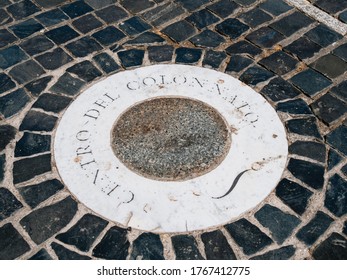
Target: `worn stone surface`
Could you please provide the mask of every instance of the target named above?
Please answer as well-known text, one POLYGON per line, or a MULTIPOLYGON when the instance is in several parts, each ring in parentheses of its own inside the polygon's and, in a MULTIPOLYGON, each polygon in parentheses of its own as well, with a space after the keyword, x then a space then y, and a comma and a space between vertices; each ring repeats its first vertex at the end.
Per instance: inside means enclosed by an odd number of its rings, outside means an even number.
POLYGON ((57 119, 57 117, 50 115, 38 111, 30 110, 23 120, 22 123, 19 128, 20 131, 28 130, 33 131, 45 131, 47 132, 52 131, 56 123, 57 119))
POLYGON ((279 51, 272 54, 268 57, 262 59, 259 63, 266 67, 266 68, 279 75, 283 75, 295 69, 296 65, 297 65, 298 61, 284 52, 283 51, 279 51))
POLYGON ((45 54, 40 55, 35 58, 45 69, 49 70, 53 70, 57 69, 66 64, 72 61, 72 60, 71 56, 67 54, 64 50, 60 48, 55 49, 51 51, 43 53, 45 54))
POLYGON ((164 259, 163 252, 163 246, 161 241, 159 235, 158 235, 151 233, 142 233, 133 243, 133 248, 130 257, 131 260, 162 260, 164 259))
POLYGON ((346 260, 347 258, 347 249, 345 245, 347 241, 344 237, 339 234, 334 232, 315 249, 312 254, 313 258, 317 260, 346 260))
POLYGON ((30 100, 30 98, 27 94, 24 89, 18 89, 6 95, 2 96, 0 96, 0 114, 1 114, 6 118, 10 117, 14 115, 20 111, 30 100))
POLYGON ((15 150, 15 157, 29 156, 35 154, 37 154, 50 151, 51 143, 51 136, 49 135, 34 134, 34 133, 25 132, 20 140, 17 142, 15 150))
POLYGON ((252 257, 251 260, 287 260, 291 258, 294 254, 296 250, 294 246, 285 246, 278 249, 272 250, 264 254, 255 256, 256 257, 252 257))
POLYGON ((341 152, 345 155, 347 155, 347 142, 343 140, 346 139, 347 135, 347 127, 342 125, 342 126, 337 127, 337 128, 329 133, 326 137, 328 143, 341 152))
POLYGON ((58 81, 54 84, 50 90, 55 93, 60 93, 72 96, 77 94, 80 90, 85 84, 83 81, 77 78, 72 77, 69 73, 66 73, 60 77, 58 81))
POLYGON ((279 102, 276 107, 277 110, 283 112, 284 112, 295 115, 309 115, 313 113, 307 103, 303 100, 299 98, 300 99, 295 99, 283 102, 279 102))
POLYGON ((47 112, 59 113, 60 112, 66 108, 70 103, 72 101, 71 98, 66 97, 64 96, 60 96, 52 94, 47 93, 43 93, 36 101, 33 105, 32 107, 35 108, 39 108, 47 112))
POLYGON ((211 260, 233 260, 237 259, 232 249, 228 243, 227 240, 221 231, 217 230, 219 231, 208 232, 202 233, 201 238, 204 244, 205 249, 206 259, 211 260))
POLYGON ((46 76, 48 77, 44 77, 31 82, 25 85, 26 90, 33 96, 37 97, 38 96, 47 88, 48 83, 52 80, 52 76, 46 76))
POLYGON ((300 94, 300 91, 293 86, 292 85, 281 78, 278 77, 271 80, 261 91, 262 94, 274 101, 278 101, 296 97, 300 94))
POLYGON ((313 68, 330 78, 333 79, 341 75, 346 71, 347 71, 347 62, 344 61, 338 57, 334 55, 330 54, 327 55, 322 57, 317 60, 310 65, 313 68))
POLYGON ((326 159, 326 150, 325 145, 319 142, 303 141, 297 141, 295 142, 289 146, 289 153, 307 157, 312 159, 315 160, 325 163, 326 159))
POLYGON ((16 198, 8 189, 4 188, 0 188, 0 221, 4 220, 10 216, 19 209, 23 207, 22 203, 16 199, 16 198))
POLYGON ((325 207, 336 216, 341 217, 341 216, 346 214, 347 212, 347 181, 340 177, 340 176, 336 174, 332 177, 331 177, 328 183, 328 188, 326 192, 326 195, 324 203, 325 207))
POLYGON ((53 242, 51 245, 51 246, 55 253, 58 257, 59 260, 87 260, 91 259, 90 257, 79 254, 73 251, 69 250, 63 246, 57 243, 53 242))
POLYGON ((172 244, 175 252, 176 258, 176 260, 199 260, 203 259, 198 249, 198 248, 197 244, 193 236, 185 235, 177 235, 172 237, 172 244))
POLYGON ((308 118, 294 119, 290 120, 286 122, 286 126, 289 132, 294 133, 301 135, 310 136, 314 137, 318 139, 321 139, 322 137, 320 133, 317 125, 317 121, 315 117, 306 117, 308 118))
POLYGON ((0 128, 0 151, 1 151, 6 148, 6 147, 14 138, 16 134, 17 130, 13 126, 9 125, 1 125, 0 128))

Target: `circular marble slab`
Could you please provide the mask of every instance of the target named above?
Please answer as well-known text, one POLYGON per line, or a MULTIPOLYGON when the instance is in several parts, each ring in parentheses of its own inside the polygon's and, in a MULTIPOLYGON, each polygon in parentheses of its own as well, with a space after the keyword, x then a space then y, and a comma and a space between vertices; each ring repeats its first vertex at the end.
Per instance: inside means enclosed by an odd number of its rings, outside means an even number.
POLYGON ((76 198, 97 213, 124 226, 155 232, 183 232, 204 229, 229 222, 257 205, 274 189, 281 178, 286 164, 288 150, 285 130, 274 109, 262 96, 236 79, 216 71, 193 66, 175 65, 155 65, 118 73, 94 85, 81 94, 68 108, 59 123, 54 140, 54 156, 57 168, 63 181, 76 198))

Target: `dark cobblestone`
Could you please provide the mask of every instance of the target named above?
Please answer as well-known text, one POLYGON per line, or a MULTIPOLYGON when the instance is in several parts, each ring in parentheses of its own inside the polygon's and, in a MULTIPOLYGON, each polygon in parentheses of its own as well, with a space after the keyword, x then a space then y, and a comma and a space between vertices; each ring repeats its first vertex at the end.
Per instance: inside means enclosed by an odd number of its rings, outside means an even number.
POLYGON ((13 226, 12 224, 8 223, 6 224, 0 228, 0 260, 7 260, 14 259, 20 256, 30 250, 30 248, 28 244, 13 226))
POLYGON ((335 150, 331 149, 329 149, 328 158, 328 163, 327 161, 328 166, 328 170, 330 170, 334 167, 341 162, 342 158, 335 150))
POLYGON ((311 109, 310 108, 304 100, 300 99, 293 99, 295 100, 291 100, 283 102, 278 103, 275 110, 285 112, 294 115, 311 115, 312 113, 311 109))
POLYGON ((50 90, 55 93, 59 93, 66 94, 71 96, 76 95, 85 84, 82 80, 72 77, 69 73, 65 73, 62 77, 60 77, 58 81, 54 84, 50 90))
POLYGON ((163 245, 160 239, 159 235, 154 234, 149 232, 147 233, 142 233, 133 243, 133 248, 132 252, 130 256, 130 260, 162 260, 164 259, 163 252, 163 245))
POLYGON ((213 68, 218 69, 223 61, 227 58, 227 56, 224 52, 209 50, 207 50, 204 57, 203 62, 202 62, 204 67, 209 67, 213 68))
POLYGON ((345 245, 347 241, 343 236, 339 234, 334 232, 315 249, 312 254, 313 258, 317 260, 346 260, 347 258, 347 249, 345 245))
POLYGON ((305 37, 301 37, 289 45, 284 48, 284 50, 289 52, 293 54, 302 60, 305 59, 309 58, 313 56, 321 50, 321 47, 312 41, 305 37))
POLYGON ((344 44, 340 46, 332 51, 333 54, 339 57, 345 61, 347 62, 347 44, 344 44))
POLYGON ((261 91, 262 94, 269 98, 273 101, 278 101, 293 98, 299 95, 300 93, 301 92, 291 85, 291 84, 279 77, 272 79, 261 91))
POLYGON ((93 11, 93 9, 83 1, 76 1, 72 3, 62 6, 61 8, 65 14, 67 14, 71 19, 78 17, 87 13, 93 11))
POLYGON ((53 77, 51 76, 47 76, 31 82, 25 85, 26 90, 30 92, 30 94, 36 97, 40 95, 47 87, 48 83, 50 82, 53 77))
POLYGON ((230 0, 222 0, 208 6, 207 8, 215 13, 221 17, 225 18, 226 17, 233 13, 238 7, 239 9, 239 5, 238 5, 234 2, 230 0))
POLYGON ((116 0, 85 0, 86 3, 95 9, 100 9, 115 3, 119 1, 116 0))
POLYGON ((101 76, 103 74, 89 61, 83 61, 71 67, 66 70, 67 72, 72 73, 76 75, 81 79, 87 82, 90 82, 101 76))
POLYGON ((88 14, 72 22, 72 25, 79 31, 85 34, 89 32, 102 26, 102 24, 96 17, 91 14, 88 14))
POLYGON ((278 249, 272 250, 264 254, 256 256, 251 258, 251 260, 287 260, 289 259, 295 254, 296 250, 294 246, 288 245, 290 246, 285 246, 278 249))
POLYGON ((171 238, 176 257, 176 260, 202 260, 203 258, 200 253, 196 242, 193 236, 187 235, 176 235, 171 238))
POLYGON ((153 1, 149 0, 121 0, 120 2, 122 6, 132 13, 138 13, 149 8, 154 6, 155 3, 153 1))
POLYGON ((340 126, 328 134, 326 137, 327 142, 332 146, 345 155, 347 155, 347 144, 345 140, 346 138, 347 140, 347 127, 342 125, 343 126, 340 126))
POLYGON ((241 248, 245 254, 250 255, 255 253, 261 250, 274 242, 264 233, 257 227, 251 223, 247 220, 243 218, 233 223, 225 225, 225 227, 235 241, 241 248))
POLYGON ((229 55, 238 54, 247 54, 253 57, 260 54, 262 51, 262 50, 245 40, 242 40, 230 46, 226 49, 226 51, 229 55))
POLYGON ((53 50, 45 53, 35 58, 45 69, 49 70, 53 70, 57 69, 66 64, 72 61, 72 58, 60 48, 57 48, 53 50))
POLYGON ((117 6, 110 6, 96 12, 96 15, 108 24, 117 22, 127 17, 128 15, 125 10, 117 6))
POLYGON ((45 72, 41 66, 36 62, 34 60, 30 60, 13 67, 9 73, 11 77, 19 83, 22 84, 29 82, 45 74, 45 72))
POLYGON ((166 42, 165 41, 162 37, 155 33, 148 31, 144 33, 139 35, 139 36, 125 43, 125 45, 149 45, 154 44, 166 42))
POLYGON ((4 150, 9 143, 14 139, 17 131, 13 126, 9 125, 0 125, 0 151, 4 150))
POLYGON ((286 4, 284 1, 280 0, 268 0, 260 4, 260 8, 270 13, 275 16, 277 16, 288 11, 292 9, 292 7, 286 4))
POLYGON ((201 238, 204 244, 206 256, 206 259, 211 260, 236 260, 236 257, 226 238, 220 230, 215 230, 217 231, 210 232, 206 232, 201 235, 201 238))
POLYGON ((197 32, 196 30, 191 24, 184 20, 173 23, 161 31, 162 32, 177 42, 181 42, 196 34, 197 32))
POLYGON ((331 54, 329 54, 322 57, 321 57, 310 65, 313 68, 332 79, 337 77, 341 75, 346 71, 347 71, 347 63, 336 56, 331 54))
POLYGON ((50 151, 51 143, 51 136, 49 135, 44 135, 25 132, 20 140, 17 142, 15 150, 15 157, 29 156, 31 155, 50 151))
POLYGON ((174 49, 173 47, 169 45, 164 45, 166 46, 149 46, 148 49, 148 56, 150 61, 153 62, 168 62, 172 60, 173 53, 174 49))
POLYGON ((139 49, 130 49, 132 50, 127 50, 118 52, 118 57, 120 58, 121 62, 122 65, 127 68, 128 67, 138 66, 142 65, 144 57, 144 51, 139 49))
POLYGON ((1 29, 0 32, 0 48, 4 47, 16 41, 17 39, 14 35, 7 30, 5 29, 1 29))
POLYGON ((274 76, 274 74, 267 70, 261 67, 256 65, 249 68, 240 76, 240 80, 249 85, 255 85, 261 82, 264 82, 274 76))
POLYGON ((16 87, 16 85, 11 78, 7 75, 3 73, 0 73, 0 94, 1 94, 12 89, 16 87))
POLYGON ((282 35, 282 34, 275 30, 271 28, 266 26, 256 30, 246 36, 246 39, 250 41, 256 45, 263 48, 270 48, 274 46, 276 44, 286 38, 282 35))
POLYGON ((185 13, 185 10, 179 5, 175 3, 171 2, 168 3, 160 6, 159 6, 148 11, 142 14, 143 18, 148 21, 155 26, 159 26, 168 22, 176 17, 180 16, 181 14, 185 13))
POLYGON ((100 258, 106 259, 121 260, 125 260, 128 254, 128 249, 130 245, 127 236, 127 231, 124 229, 115 226, 108 230, 108 231, 99 244, 94 248, 93 252, 93 256, 100 258))
POLYGON ((28 58, 28 56, 17 46, 12 46, 5 49, 1 50, 0 51, 0 68, 5 69, 10 67, 28 58))
POLYGON ((39 205, 39 204, 52 196, 64 188, 64 186, 61 182, 56 179, 45 181, 44 182, 37 184, 27 186, 18 188, 18 190, 21 195, 24 199, 27 204, 32 208, 34 208, 39 205))
POLYGON ((185 8, 189 11, 192 11, 197 9, 203 5, 209 2, 209 0, 175 0, 179 3, 185 8))
POLYGON ((4 25, 9 23, 13 21, 13 19, 11 17, 5 10, 1 9, 0 10, 0 24, 4 25))
POLYGON ((226 72, 239 72, 246 68, 251 64, 254 62, 250 59, 240 55, 234 55, 232 56, 231 57, 229 63, 228 63, 226 68, 226 72))
POLYGON ((199 34, 195 36, 191 39, 190 40, 195 46, 202 47, 211 48, 218 47, 220 44, 225 42, 225 39, 221 36, 217 34, 217 33, 210 30, 205 30, 199 34))
POLYGON ((78 249, 84 252, 90 251, 89 250, 96 239, 101 233, 104 229, 107 226, 108 222, 98 217, 91 214, 86 214, 73 226, 67 231, 56 236, 57 239, 67 244, 75 246, 78 249))
POLYGON ((322 47, 326 47, 333 44, 334 43, 342 38, 342 35, 332 30, 326 26, 322 24, 321 24, 304 34, 306 35, 309 39, 322 46, 322 47))
POLYGON ((249 27, 238 20, 237 19, 229 18, 224 21, 216 26, 216 30, 222 34, 226 35, 227 36, 231 39, 235 39, 239 37, 245 32, 249 29, 249 27))
POLYGON ((12 92, 8 94, 1 97, 0 98, 0 114, 1 114, 6 118, 10 117, 14 115, 20 111, 30 100, 30 98, 23 89, 19 89, 17 90, 12 92))
POLYGON ((336 174, 332 177, 331 177, 328 183, 328 186, 324 203, 325 207, 336 216, 340 217, 346 214, 347 212, 347 198, 346 194, 347 190, 347 181, 346 181, 338 175, 336 174))
POLYGON ((111 73, 116 71, 120 69, 120 67, 114 60, 111 56, 106 53, 101 53, 92 58, 102 70, 106 73, 111 73))
POLYGON ((90 37, 87 36, 68 44, 66 47, 75 57, 84 57, 94 52, 102 50, 102 48, 95 40, 90 37))
POLYGON ((326 149, 324 144, 318 142, 306 141, 297 141, 295 142, 289 146, 289 153, 294 154, 295 154, 306 157, 325 163, 326 159, 326 149))
POLYGON ((219 21, 219 18, 214 15, 209 11, 207 9, 203 9, 192 14, 188 17, 185 19, 189 22, 194 25, 199 29, 202 29, 210 25, 219 21))
POLYGON ((16 3, 13 4, 8 7, 7 6, 7 10, 16 20, 20 20, 25 18, 41 10, 34 4, 30 1, 29 0, 26 0, 16 3))
POLYGON ((283 75, 295 69, 296 65, 297 65, 298 61, 289 55, 282 51, 278 51, 263 59, 259 61, 260 64, 264 66, 271 71, 279 75, 283 75))
POLYGON ((26 51, 29 55, 35 55, 46 51, 54 47, 54 44, 48 39, 43 35, 39 35, 37 36, 36 36, 27 40, 20 44, 20 47, 26 51))
POLYGON ((41 249, 41 250, 36 253, 36 254, 29 258, 29 260, 52 260, 52 258, 49 254, 45 249, 41 249))
POLYGON ((301 215, 305 212, 306 208, 307 208, 308 202, 313 193, 307 189, 296 183, 287 179, 282 179, 282 180, 278 185, 276 189, 276 195, 287 205, 294 211, 298 214, 301 215))
POLYGON ((139 17, 135 16, 119 24, 119 28, 123 31, 129 35, 135 35, 151 29, 151 26, 144 21, 139 17))
POLYGON ((310 222, 300 229, 296 235, 297 238, 302 241, 306 244, 309 245, 313 245, 322 234, 327 230, 330 225, 334 220, 324 213, 320 211, 318 211, 314 217, 310 222))
POLYGON ((67 25, 66 25, 50 30, 44 34, 58 45, 65 43, 72 40, 73 39, 78 37, 79 35, 76 31, 69 26, 67 25))
POLYGON ((19 38, 22 39, 28 37, 33 34, 43 29, 44 28, 40 23, 33 19, 28 19, 30 20, 27 20, 18 24, 14 25, 10 27, 11 31, 19 38))
POLYGON ((242 14, 240 17, 246 24, 253 28, 254 28, 268 21, 272 20, 272 16, 271 16, 265 12, 258 8, 256 8, 248 12, 242 14))
POLYGON ((54 9, 40 14, 36 16, 36 20, 37 18, 44 26, 49 27, 60 23, 68 19, 68 16, 59 9, 54 9))
POLYGON ((116 28, 112 26, 109 26, 97 32, 92 35, 98 42, 105 46, 107 46, 115 43, 119 41, 125 37, 125 35, 123 32, 116 28))
POLYGON ((286 124, 287 128, 289 132, 298 134, 302 135, 311 136, 322 140, 322 136, 320 135, 315 117, 307 117, 309 118, 295 119, 289 120, 286 124))
POLYGON ((175 52, 176 54, 176 62, 179 63, 190 64, 194 64, 198 62, 202 54, 202 50, 190 48, 186 48, 182 47, 183 48, 177 48, 175 52))
MULTIPOLYGON (((18 210, 22 208, 23 206, 21 202, 17 200, 17 199, 8 189, 4 188, 0 188, 0 221, 1 221, 9 217, 18 210)), ((1 164, 1 158, 0 160, 0 166, 1 164)), ((1 177, 0 180, 1 182, 1 177)))
POLYGON ((20 223, 23 227, 28 233, 32 239, 36 244, 40 244, 55 234, 67 225, 73 218, 77 211, 77 203, 70 197, 68 197, 52 205, 47 206, 39 209, 32 212, 21 220, 20 223))
POLYGON ((20 126, 19 130, 22 131, 26 130, 33 131, 45 131, 47 132, 52 131, 56 123, 57 119, 58 118, 47 114, 36 111, 29 111, 23 120, 21 125, 20 126))
POLYGON ((64 96, 60 96, 47 93, 43 93, 37 100, 33 105, 32 107, 35 108, 39 108, 44 110, 45 111, 49 112, 58 113, 62 111, 64 109, 70 104, 71 100, 70 98, 64 96))
POLYGON ((51 245, 52 248, 57 256, 59 260, 87 260, 91 259, 91 258, 87 256, 81 255, 73 251, 68 250, 68 249, 61 245, 57 243, 53 242, 51 245))

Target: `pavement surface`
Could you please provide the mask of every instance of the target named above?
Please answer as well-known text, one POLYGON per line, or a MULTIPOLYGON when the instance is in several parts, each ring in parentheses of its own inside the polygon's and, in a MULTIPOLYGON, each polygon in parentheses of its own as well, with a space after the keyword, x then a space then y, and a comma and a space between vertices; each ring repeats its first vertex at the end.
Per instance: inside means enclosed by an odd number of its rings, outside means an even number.
POLYGON ((55 0, 0 0, 0 259, 335 259, 347 259, 347 119, 347 1, 315 0, 305 1, 283 0, 174 0, 95 0, 77 1, 55 0), (264 96, 277 111, 287 130, 290 139, 286 176, 263 202, 237 219, 223 226, 181 234, 156 234, 122 227, 97 215, 75 199, 61 181, 52 158, 52 142, 57 124, 67 106, 86 88, 103 78, 126 69, 162 63, 171 64, 187 64, 215 69, 237 78, 264 96))

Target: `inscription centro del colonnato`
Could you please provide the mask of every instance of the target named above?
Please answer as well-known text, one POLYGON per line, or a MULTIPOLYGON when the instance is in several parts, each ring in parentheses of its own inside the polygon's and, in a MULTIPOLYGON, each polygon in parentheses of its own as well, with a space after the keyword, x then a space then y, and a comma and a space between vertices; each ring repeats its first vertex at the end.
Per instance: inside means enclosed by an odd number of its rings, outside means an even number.
POLYGON ((287 142, 284 128, 275 111, 263 97, 237 80, 223 73, 198 67, 178 65, 161 65, 145 67, 118 73, 94 85, 81 94, 65 112, 57 128, 54 143, 54 152, 56 164, 61 177, 68 188, 81 202, 97 213, 126 227, 131 227, 154 232, 183 232, 201 229, 224 224, 258 204, 275 188, 281 177, 285 166, 287 154, 287 142), (129 134, 121 147, 122 155, 115 149, 115 143, 132 118, 119 123, 122 116, 137 104, 144 104, 139 107, 143 114, 133 110, 138 119, 132 126, 156 128, 156 119, 163 118, 158 112, 174 115, 177 129, 166 128, 166 134, 158 135, 160 129, 144 130, 133 142, 133 134, 129 134), (211 163, 201 160, 201 165, 190 170, 187 167, 186 172, 197 172, 192 176, 185 174, 184 180, 173 180, 169 175, 160 178, 161 162, 178 162, 178 167, 185 169, 179 164, 196 152, 201 154, 204 150, 214 164, 210 169, 204 165, 211 163), (199 104, 214 112, 222 118, 225 127, 230 138, 212 138, 219 133, 215 129, 220 121, 213 122, 213 118, 208 109, 203 117, 199 115, 202 109, 197 110, 189 109, 192 104, 199 104), (172 153, 163 154, 159 151, 155 157, 148 147, 166 150, 167 146, 161 146, 163 141, 169 141, 170 145, 174 145, 172 153), (156 160, 159 164, 154 177, 148 176, 137 171, 150 169, 151 165, 156 160), (145 147, 141 151, 144 155, 140 162, 137 157, 139 146, 145 147), (173 109, 180 106, 186 106, 185 112, 173 109), (200 173, 196 171, 199 166, 205 171, 200 173), (194 113, 199 116, 194 119, 194 113), (153 134, 148 137, 148 131, 153 134), (205 117, 204 121, 197 121, 205 117), (217 153, 211 152, 215 148, 217 153), (124 158, 130 159, 127 163, 124 158))

